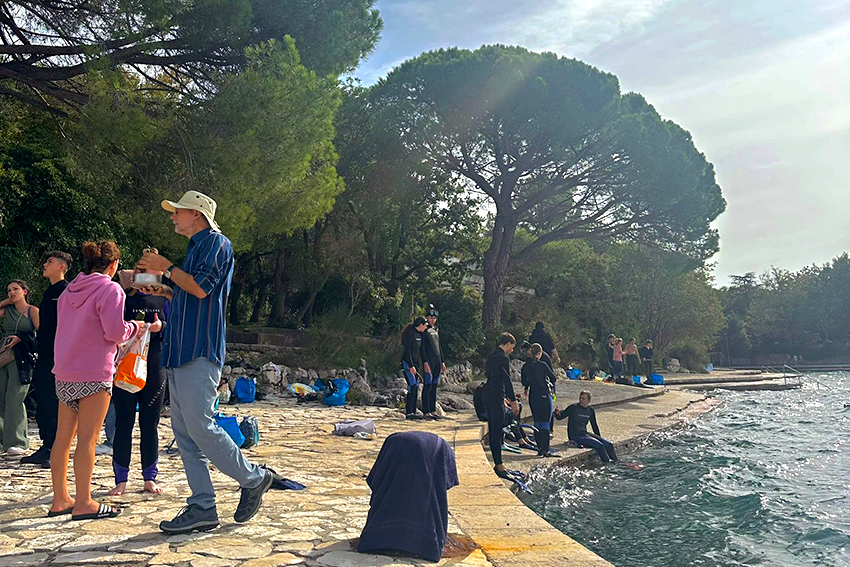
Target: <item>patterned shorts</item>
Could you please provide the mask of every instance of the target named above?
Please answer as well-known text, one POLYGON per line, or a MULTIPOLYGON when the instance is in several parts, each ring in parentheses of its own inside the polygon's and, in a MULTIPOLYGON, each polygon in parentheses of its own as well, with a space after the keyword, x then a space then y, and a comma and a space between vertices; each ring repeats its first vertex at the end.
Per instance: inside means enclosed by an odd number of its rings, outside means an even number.
POLYGON ((60 401, 75 411, 79 411, 79 401, 83 398, 88 397, 103 391, 108 391, 111 396, 113 381, 103 382, 99 381, 75 382, 64 382, 56 379, 56 393, 59 400, 60 401))

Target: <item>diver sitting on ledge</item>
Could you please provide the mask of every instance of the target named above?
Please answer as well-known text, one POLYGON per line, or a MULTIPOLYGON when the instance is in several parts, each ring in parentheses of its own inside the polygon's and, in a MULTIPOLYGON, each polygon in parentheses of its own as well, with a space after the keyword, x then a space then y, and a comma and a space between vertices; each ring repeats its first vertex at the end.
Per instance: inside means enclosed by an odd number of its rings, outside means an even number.
POLYGON ((554 413, 558 421, 568 417, 568 439, 576 443, 580 447, 595 449, 603 462, 617 462, 617 457, 612 443, 602 437, 596 419, 595 410, 589 405, 591 400, 591 393, 585 390, 579 394, 579 403, 570 405, 565 409, 560 411, 556 408, 554 413), (588 421, 593 429, 593 434, 587 433, 587 427, 588 421))

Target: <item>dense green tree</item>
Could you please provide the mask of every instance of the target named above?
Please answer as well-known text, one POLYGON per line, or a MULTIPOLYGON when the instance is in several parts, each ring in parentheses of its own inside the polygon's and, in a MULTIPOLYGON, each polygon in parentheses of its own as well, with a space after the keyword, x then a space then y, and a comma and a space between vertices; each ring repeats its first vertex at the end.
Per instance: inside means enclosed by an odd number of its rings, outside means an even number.
POLYGON ((426 53, 399 66, 376 87, 375 102, 386 110, 403 145, 467 190, 488 198, 493 216, 490 242, 483 261, 485 280, 483 318, 487 329, 499 323, 506 275, 515 264, 526 261, 546 243, 575 238, 631 238, 670 246, 703 260, 717 250, 717 234, 708 224, 726 207, 710 165, 695 148, 688 132, 664 119, 637 94, 621 95, 616 78, 579 61, 502 46, 486 46, 474 51, 451 49, 426 53), (525 226, 536 236, 521 249, 515 249, 516 229, 525 226))
MULTIPOLYGON (((239 72, 251 64, 247 49, 274 40, 282 43, 287 36, 294 39, 305 65, 320 75, 335 75, 352 70, 363 56, 375 46, 382 24, 372 0, 324 0, 320 2, 301 0, 200 0, 189 3, 172 1, 144 0, 137 2, 95 0, 77 3, 11 0, 4 3, 0 12, 0 92, 61 115, 78 112, 93 96, 88 77, 115 70, 130 71, 144 80, 145 97, 157 91, 175 95, 179 105, 192 105, 208 99, 218 91, 223 77, 239 72)), ((118 84, 101 85, 115 88, 118 84)))
POLYGON ((127 226, 115 221, 108 209, 92 198, 88 188, 73 176, 68 170, 57 125, 50 117, 15 102, 0 99, 0 170, 0 283, 17 277, 27 280, 35 291, 42 289, 41 266, 46 251, 59 249, 69 252, 79 260, 79 246, 84 240, 102 238, 116 239, 126 253, 142 246, 144 236, 142 226, 127 226))

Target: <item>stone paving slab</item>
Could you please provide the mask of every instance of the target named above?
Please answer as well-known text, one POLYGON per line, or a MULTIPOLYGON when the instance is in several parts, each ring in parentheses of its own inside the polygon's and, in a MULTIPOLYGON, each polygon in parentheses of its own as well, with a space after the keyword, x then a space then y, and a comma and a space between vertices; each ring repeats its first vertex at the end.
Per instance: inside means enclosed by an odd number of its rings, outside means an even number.
MULTIPOLYGON (((95 498, 123 508, 122 515, 115 519, 73 522, 67 517, 49 518, 45 516, 51 500, 50 472, 9 458, 0 461, 0 565, 94 565, 208 567, 264 567, 282 565, 334 566, 407 565, 434 565, 417 559, 363 555, 352 551, 351 543, 365 524, 371 493, 364 481, 386 437, 394 432, 425 428, 453 442, 455 421, 407 422, 399 412, 375 407, 331 408, 316 404, 299 405, 289 398, 271 401, 223 408, 226 414, 257 416, 262 434, 260 446, 244 451, 251 461, 268 464, 282 475, 308 485, 305 491, 269 491, 257 516, 244 525, 231 520, 240 496, 234 481, 213 469, 222 526, 212 532, 167 537, 158 530, 158 522, 173 517, 184 504, 189 492, 179 455, 160 454, 159 484, 165 489, 160 497, 141 492, 142 485, 136 435, 128 492, 118 497, 106 496, 113 483, 110 456, 98 456, 93 481, 95 498), (378 425, 378 439, 369 441, 330 435, 334 424, 343 419, 374 419, 378 425)), ((491 566, 479 549, 462 556, 442 560, 437 565, 491 566)), ((165 447, 171 438, 169 418, 162 418, 160 447, 165 447)), ((450 517, 450 535, 465 537, 450 517)), ((37 432, 30 430, 31 446, 38 447, 37 432)))
MULTIPOLYGON (((182 507, 189 492, 179 455, 160 454, 160 483, 165 492, 159 496, 142 493, 136 434, 128 493, 116 498, 106 494, 113 485, 110 456, 98 456, 93 479, 95 498, 123 508, 122 516, 107 520, 72 522, 67 518, 45 518, 51 499, 50 472, 10 459, 0 459, 0 567, 20 565, 99 565, 199 567, 258 567, 300 565, 315 567, 407 566, 436 564, 410 558, 357 554, 351 546, 365 524, 371 493, 364 481, 386 437, 394 432, 420 429, 435 432, 451 444, 456 453, 460 485, 449 491, 449 533, 457 539, 474 542, 477 547, 456 557, 444 558, 435 565, 465 567, 552 565, 600 566, 609 564, 559 531, 524 506, 493 472, 480 441, 485 429, 471 414, 452 414, 454 420, 406 422, 398 411, 376 407, 331 408, 315 404, 298 405, 292 399, 274 399, 254 404, 223 408, 228 415, 256 415, 263 435, 259 446, 244 451, 252 461, 267 464, 284 476, 308 485, 305 491, 270 491, 256 517, 244 525, 231 520, 240 496, 235 482, 213 469, 222 526, 211 532, 167 537, 158 530, 159 521, 170 518, 182 507), (330 435, 334 424, 343 419, 375 419, 379 438, 369 441, 330 435)), ((687 407, 686 392, 662 395, 627 386, 591 385, 624 402, 599 411, 603 433, 618 431, 617 423, 644 426, 658 416, 687 407)), ((164 448, 171 439, 169 419, 162 418, 160 446, 164 448)), ((38 446, 36 431, 30 430, 32 446, 38 446)), ((564 387, 565 395, 571 394, 571 385, 564 387)))

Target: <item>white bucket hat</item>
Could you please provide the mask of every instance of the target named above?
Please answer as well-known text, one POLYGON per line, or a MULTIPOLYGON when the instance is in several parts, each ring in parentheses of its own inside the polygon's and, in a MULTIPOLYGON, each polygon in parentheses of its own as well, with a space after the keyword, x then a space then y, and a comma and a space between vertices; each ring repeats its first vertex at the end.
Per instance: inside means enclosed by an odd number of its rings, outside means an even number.
POLYGON ((214 219, 217 206, 215 201, 206 195, 196 191, 188 191, 176 202, 165 200, 162 201, 161 205, 163 209, 169 212, 175 212, 176 209, 186 209, 195 210, 201 212, 207 220, 213 230, 221 230, 218 224, 214 219))

